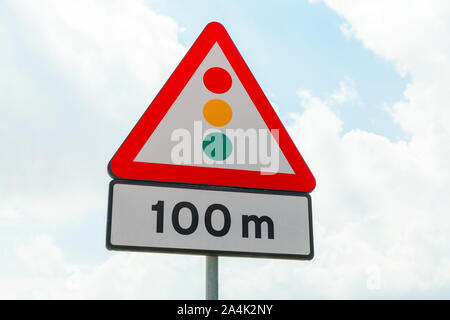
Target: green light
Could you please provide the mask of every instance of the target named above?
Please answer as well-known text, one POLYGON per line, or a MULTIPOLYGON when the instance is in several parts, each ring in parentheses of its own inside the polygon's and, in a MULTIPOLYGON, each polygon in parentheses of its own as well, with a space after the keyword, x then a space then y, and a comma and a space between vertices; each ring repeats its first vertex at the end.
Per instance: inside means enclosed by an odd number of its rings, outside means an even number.
POLYGON ((215 132, 210 134, 204 139, 202 144, 203 150, 206 154, 210 158, 214 160, 220 161, 224 160, 228 158, 232 152, 232 147, 233 149, 232 143, 228 137, 224 134, 219 132, 215 132))

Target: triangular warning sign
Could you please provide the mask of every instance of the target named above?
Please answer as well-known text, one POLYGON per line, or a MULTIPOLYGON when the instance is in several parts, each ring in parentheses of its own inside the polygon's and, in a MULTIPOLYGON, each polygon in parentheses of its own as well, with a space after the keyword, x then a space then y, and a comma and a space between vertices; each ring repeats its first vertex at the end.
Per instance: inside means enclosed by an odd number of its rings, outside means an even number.
POLYGON ((315 186, 315 180, 308 167, 223 26, 216 22, 208 24, 169 79, 110 161, 108 168, 110 175, 117 179, 143 180, 253 188, 311 192, 315 186))

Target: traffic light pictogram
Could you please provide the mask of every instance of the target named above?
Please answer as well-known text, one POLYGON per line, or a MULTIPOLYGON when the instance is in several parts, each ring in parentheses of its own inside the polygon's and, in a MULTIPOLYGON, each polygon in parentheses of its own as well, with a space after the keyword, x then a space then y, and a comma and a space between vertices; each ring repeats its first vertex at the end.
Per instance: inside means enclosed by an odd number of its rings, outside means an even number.
MULTIPOLYGON (((233 145, 230 139, 224 133, 218 132, 213 132, 215 133, 208 134, 203 141, 202 145, 204 153, 213 160, 222 161, 228 158, 232 154, 233 145)), ((224 127, 231 121, 233 114, 233 110, 227 102, 221 99, 217 98, 208 101, 203 108, 203 115, 206 121, 213 126, 218 127, 224 127)), ((209 69, 204 73, 203 82, 207 89, 211 92, 218 95, 225 93, 232 87, 232 79, 229 73, 224 68, 214 67, 209 69)))

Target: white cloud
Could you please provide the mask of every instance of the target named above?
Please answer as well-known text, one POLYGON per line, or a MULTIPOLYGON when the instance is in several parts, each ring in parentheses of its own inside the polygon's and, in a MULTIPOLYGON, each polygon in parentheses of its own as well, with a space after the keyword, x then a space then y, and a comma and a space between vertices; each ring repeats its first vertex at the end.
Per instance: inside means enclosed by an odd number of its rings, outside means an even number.
POLYGON ((351 27, 356 38, 362 41, 365 46, 380 56, 393 62, 401 73, 408 76, 412 79, 404 93, 404 100, 392 105, 392 114, 399 125, 406 131, 416 136, 416 143, 421 143, 423 148, 445 148, 446 155, 450 154, 450 146, 446 137, 450 135, 450 129, 447 124, 450 119, 450 108, 444 108, 448 106, 449 96, 448 84, 450 80, 450 40, 448 42, 450 26, 450 3, 444 0, 420 1, 416 0, 384 1, 364 1, 328 0, 324 2, 342 16, 351 27), (428 146, 430 141, 436 142, 436 146, 428 146))
POLYGON ((26 31, 26 37, 47 55, 61 69, 65 77, 73 81, 92 103, 89 108, 98 108, 120 120, 136 119, 136 112, 141 111, 143 106, 147 105, 174 68, 186 49, 178 42, 177 35, 180 29, 172 19, 164 15, 153 12, 141 0, 131 1, 118 0, 104 1, 96 0, 66 1, 46 0, 39 3, 29 0, 10 1, 10 5, 16 13, 26 31))
MULTIPOLYGON (((421 295, 433 287, 449 285, 449 282, 437 282, 436 277, 445 277, 445 273, 438 275, 435 270, 447 264, 450 260, 446 255, 437 254, 436 250, 444 252, 449 250, 450 239, 447 232, 450 220, 446 215, 450 202, 441 192, 442 184, 440 177, 429 173, 430 162, 421 157, 413 141, 408 143, 403 141, 394 143, 382 136, 359 130, 351 131, 341 136, 342 123, 326 104, 314 101, 314 106, 310 107, 301 115, 294 115, 295 123, 290 129, 301 150, 304 154, 317 178, 318 187, 313 194, 315 209, 316 224, 325 232, 316 238, 319 255, 336 255, 339 251, 343 255, 331 264, 329 260, 319 258, 319 268, 342 270, 332 275, 344 277, 346 285, 357 282, 359 290, 348 292, 349 296, 364 295, 364 283, 358 279, 368 267, 373 266, 380 268, 381 280, 384 284, 379 295, 395 296, 408 294, 409 289, 421 295)), ((342 291, 335 287, 337 293, 346 295, 345 286, 342 291)), ((303 103, 308 104, 308 100, 303 99, 303 103)))
POLYGON ((353 35, 353 30, 352 30, 350 25, 346 22, 343 22, 340 27, 340 29, 342 33, 346 39, 350 39, 353 35))
POLYGON ((0 188, 0 195, 3 200, 0 206, 0 224, 66 222, 95 211, 105 211, 107 184, 106 166, 115 149, 175 67, 185 49, 177 40, 179 28, 171 18, 154 12, 144 5, 144 1, 62 1, 50 0, 40 1, 18 0, 5 3, 1 9, 11 13, 9 20, 0 23, 0 87, 0 108, 2 112, 0 131, 4 148, 9 151, 0 153, 0 173, 4 182, 0 188))
POLYGON ((45 234, 37 234, 29 237, 15 249, 15 254, 21 264, 28 268, 31 274, 41 274, 47 276, 56 276, 61 269, 61 267, 65 267, 65 263, 62 251, 56 244, 51 237, 45 234))
POLYGON ((338 90, 334 91, 331 95, 329 103, 344 104, 352 103, 361 106, 362 102, 357 91, 355 81, 349 78, 340 81, 338 90))
POLYGON ((10 267, 0 266, 0 281, 2 285, 0 292, 0 298, 5 299, 19 298, 26 299, 118 299, 203 299, 203 271, 202 264, 205 257, 140 253, 121 253, 113 255, 98 265, 91 264, 83 265, 71 263, 64 255, 62 250, 48 234, 37 234, 27 237, 11 249, 12 253, 3 257, 10 267))

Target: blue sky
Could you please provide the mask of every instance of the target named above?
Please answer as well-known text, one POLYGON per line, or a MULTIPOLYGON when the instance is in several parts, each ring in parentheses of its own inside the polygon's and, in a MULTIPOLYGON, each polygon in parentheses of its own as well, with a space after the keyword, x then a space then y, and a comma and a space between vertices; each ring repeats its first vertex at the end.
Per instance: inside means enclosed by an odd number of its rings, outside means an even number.
POLYGON ((339 111, 345 120, 344 131, 358 128, 385 134, 394 139, 405 137, 405 133, 393 124, 392 120, 383 109, 384 104, 390 104, 401 98, 406 80, 397 73, 394 66, 363 47, 360 42, 354 39, 347 39, 340 29, 343 19, 324 5, 312 5, 306 1, 281 1, 275 4, 269 1, 197 1, 182 3, 175 1, 150 1, 149 4, 163 14, 168 14, 187 30, 180 35, 180 42, 188 48, 206 24, 211 21, 218 21, 224 24, 265 92, 279 107, 285 113, 294 111, 297 107, 297 98, 295 93, 298 88, 306 88, 313 91, 316 96, 323 97, 337 88, 341 80, 348 78, 353 79, 357 84, 357 89, 365 107, 351 110, 344 109, 339 111))
POLYGON ((110 158, 206 24, 212 20, 223 23, 267 96, 278 107, 280 116, 317 179, 319 185, 312 194, 316 249, 316 258, 311 262, 232 258, 221 258, 221 297, 231 298, 448 298, 450 290, 449 227, 447 190, 449 186, 450 132, 446 125, 450 119, 447 84, 450 79, 449 6, 447 2, 406 1, 311 1, 41 1, 16 0, 0 2, 0 132, 4 150, 0 157, 2 183, 0 187, 0 257, 4 262, 0 268, 0 298, 203 298, 203 257, 194 256, 108 252, 104 246, 108 176, 105 168, 110 158))

